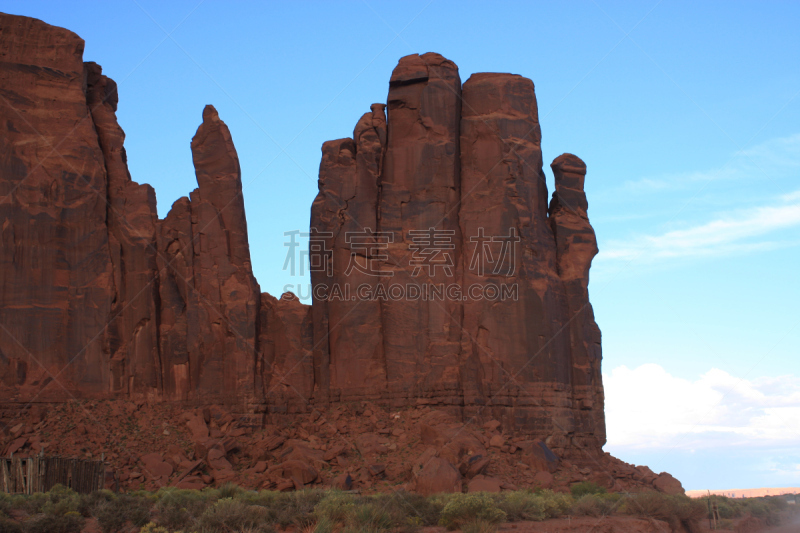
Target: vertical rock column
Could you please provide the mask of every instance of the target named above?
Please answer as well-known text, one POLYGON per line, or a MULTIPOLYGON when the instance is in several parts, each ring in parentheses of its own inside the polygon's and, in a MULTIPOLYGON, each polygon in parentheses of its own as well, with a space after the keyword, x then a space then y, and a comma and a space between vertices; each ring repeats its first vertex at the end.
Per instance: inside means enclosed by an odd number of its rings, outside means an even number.
MULTIPOLYGON (((334 272, 334 266, 340 267, 338 259, 345 255, 334 248, 340 240, 339 235, 345 222, 347 201, 355 188, 356 145, 352 139, 344 138, 323 143, 318 183, 319 191, 311 207, 310 229, 315 233, 310 239, 310 247, 309 260, 311 268, 310 274, 314 297, 312 309, 313 333, 313 358, 314 378, 316 385, 315 400, 324 403, 330 401, 331 374, 331 331, 330 310, 332 297, 330 293, 340 271, 334 272)), ((335 322, 333 327, 339 326, 335 322)))
POLYGON ((162 344, 168 387, 177 397, 194 396, 205 400, 253 397, 256 390, 257 327, 260 292, 251 267, 239 162, 229 131, 211 105, 203 110, 203 121, 191 143, 198 186, 191 194, 191 200, 179 199, 161 226, 159 247, 164 253, 159 264, 165 287, 162 291, 163 340, 162 344), (180 344, 185 335, 186 341, 185 354, 180 344), (188 373, 183 366, 188 361, 188 373))
MULTIPOLYGON (((386 286, 458 285, 461 280, 461 240, 458 222, 458 205, 460 197, 459 156, 459 131, 461 108, 461 84, 456 64, 437 54, 422 54, 403 57, 392 73, 388 98, 388 140, 380 184, 378 225, 381 231, 391 233, 395 239, 388 252, 389 258, 381 268, 394 276, 380 281, 386 286), (434 234, 427 237, 423 234, 412 235, 411 231, 425 232, 432 229, 434 234)), ((389 393, 398 399, 435 396, 445 403, 461 404, 458 364, 460 345, 461 302, 454 299, 428 299, 408 296, 396 298, 387 290, 388 298, 382 302, 382 324, 389 393)))
POLYGON ((586 166, 581 159, 571 154, 563 154, 554 160, 551 166, 554 174, 556 188, 550 204, 550 221, 556 241, 558 273, 565 286, 569 310, 569 335, 572 360, 573 392, 576 421, 576 435, 580 445, 592 448, 598 448, 605 444, 604 399, 601 372, 601 333, 595 321, 588 294, 589 272, 592 260, 598 251, 595 234, 587 215, 588 204, 584 190, 586 166))
POLYGON ((157 216, 155 191, 149 184, 140 185, 130 179, 124 145, 125 134, 117 122, 116 113, 118 98, 116 83, 102 74, 102 68, 95 63, 86 63, 87 101, 104 159, 107 179, 107 219, 110 253, 114 274, 115 298, 110 317, 108 342, 111 359, 111 379, 109 385, 112 392, 121 392, 133 395, 158 395, 161 390, 161 365, 159 357, 157 314, 156 236, 157 216))
POLYGON ((569 387, 571 380, 568 334, 562 331, 567 312, 562 283, 556 272, 556 252, 552 233, 547 220, 547 193, 542 170, 541 139, 534 85, 530 80, 517 75, 484 73, 471 76, 464 85, 461 130, 461 154, 462 174, 460 219, 464 241, 464 291, 473 293, 464 305, 464 332, 462 350, 466 403, 476 406, 486 401, 491 407, 490 413, 514 426, 544 437, 557 434, 563 437, 573 429, 569 387), (504 286, 511 291, 505 299, 499 297, 504 286), (470 391, 476 378, 479 384, 470 391))
POLYGON ((380 302, 368 297, 359 297, 358 290, 369 296, 381 278, 372 272, 376 255, 381 253, 376 247, 378 185, 386 140, 386 120, 383 104, 373 104, 370 112, 363 115, 355 127, 353 138, 325 143, 320 170, 319 193, 312 207, 312 230, 331 233, 324 239, 330 254, 312 246, 311 261, 320 268, 330 268, 331 276, 324 272, 313 272, 314 281, 326 279, 325 294, 319 293, 326 301, 315 302, 315 319, 326 323, 315 337, 317 360, 327 365, 321 385, 329 381, 328 389, 320 387, 322 395, 327 389, 332 400, 376 399, 384 395, 386 380, 380 302), (323 256, 333 261, 329 266, 323 262, 323 256))
POLYGON ((66 400, 74 395, 88 397, 105 393, 109 387, 109 349, 106 330, 115 294, 112 266, 108 243, 105 162, 86 102, 84 87, 83 40, 70 31, 29 18, 0 14, 0 123, 3 129, 0 138, 0 327, 0 386, 4 400, 66 400))
POLYGON ((188 198, 182 197, 173 204, 165 219, 159 222, 157 264, 159 280, 160 312, 159 331, 159 346, 162 368, 162 380, 164 393, 167 398, 183 400, 189 399, 192 388, 192 382, 190 378, 188 342, 188 318, 190 305, 198 305, 194 293, 194 243, 192 231, 191 203, 188 198))

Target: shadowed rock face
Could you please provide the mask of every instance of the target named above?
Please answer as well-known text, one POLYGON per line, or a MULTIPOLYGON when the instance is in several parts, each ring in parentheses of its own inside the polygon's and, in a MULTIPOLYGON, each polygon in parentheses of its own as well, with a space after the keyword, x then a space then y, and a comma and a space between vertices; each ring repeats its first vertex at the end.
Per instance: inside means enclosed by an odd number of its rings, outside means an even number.
POLYGON ((6 133, 0 137, 0 394, 12 401, 64 400, 74 397, 125 397, 237 403, 251 409, 290 414, 330 403, 369 400, 392 406, 428 404, 442 407, 463 418, 493 419, 543 439, 556 451, 576 445, 599 451, 605 440, 599 333, 588 298, 589 267, 597 249, 583 187, 587 167, 578 157, 565 153, 552 163, 557 188, 548 208, 534 83, 513 74, 474 74, 462 85, 456 64, 435 53, 403 57, 391 76, 387 104, 375 104, 357 121, 352 137, 323 144, 318 195, 311 208, 312 307, 260 293, 251 266, 239 162, 229 130, 210 105, 190 145, 199 188, 175 202, 164 220, 157 219, 154 189, 131 180, 123 147, 124 133, 116 121, 117 87, 95 63, 82 63, 83 41, 70 32, 27 18, 0 14, 0 113, 6 133))
POLYGON ((588 270, 598 247, 586 214, 587 204, 583 188, 586 167, 578 157, 565 154, 552 163, 557 185, 549 211, 540 143, 541 137, 533 82, 516 74, 475 74, 461 86, 456 66, 436 53, 402 57, 390 80, 386 142, 358 143, 368 113, 356 127, 356 138, 326 142, 320 169, 320 192, 312 207, 311 231, 332 232, 315 263, 332 260, 331 274, 313 273, 315 360, 320 397, 339 399, 379 399, 393 405, 424 403, 443 407, 463 417, 491 418, 547 439, 551 448, 561 450, 575 444, 599 449, 605 441, 602 385, 600 375, 600 337, 588 299, 588 270), (365 251, 346 244, 341 233, 375 227, 384 244, 365 251), (393 297, 390 286, 416 286, 422 294, 444 285, 444 298, 393 297), (364 298, 353 289, 366 283, 387 288, 382 298, 364 298), (353 273, 352 261, 373 257, 373 277, 353 273), (356 162, 373 158, 383 149, 383 164, 371 165, 367 183, 356 162), (325 288, 350 286, 350 296, 343 302, 325 288), (362 333, 342 344, 338 339, 358 328, 362 333), (458 293, 446 292, 453 285, 458 293))

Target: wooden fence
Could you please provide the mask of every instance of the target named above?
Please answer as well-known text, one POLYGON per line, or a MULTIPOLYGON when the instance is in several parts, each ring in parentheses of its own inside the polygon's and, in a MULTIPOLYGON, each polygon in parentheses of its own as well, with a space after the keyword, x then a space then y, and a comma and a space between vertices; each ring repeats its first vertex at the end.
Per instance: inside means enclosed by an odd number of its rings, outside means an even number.
POLYGON ((46 457, 41 455, 27 458, 14 457, 8 458, 0 458, 0 489, 7 493, 27 494, 49 491, 55 484, 60 484, 80 493, 89 493, 104 487, 105 479, 105 463, 101 461, 94 461, 56 457, 46 457))

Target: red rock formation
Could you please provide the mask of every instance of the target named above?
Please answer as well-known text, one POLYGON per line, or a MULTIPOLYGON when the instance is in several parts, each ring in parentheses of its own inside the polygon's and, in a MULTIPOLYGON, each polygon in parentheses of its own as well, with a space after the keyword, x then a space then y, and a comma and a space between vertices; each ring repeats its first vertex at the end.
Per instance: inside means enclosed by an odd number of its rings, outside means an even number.
MULTIPOLYGON (((461 99, 461 83, 456 64, 437 54, 404 56, 392 73, 388 98, 388 130, 386 155, 380 179, 379 214, 379 230, 392 233, 393 240, 383 269, 394 274, 384 285, 442 285, 459 284, 461 275, 460 261, 461 243, 458 219, 460 192, 459 135, 461 99), (432 253, 428 250, 434 241, 443 241, 442 250, 432 253)), ((381 304, 388 391, 393 396, 412 401, 417 397, 438 396, 445 402, 460 404, 458 361, 461 334, 459 304, 450 300, 441 301, 393 297, 391 293, 381 304)))
MULTIPOLYGON (((332 270, 314 273, 315 398, 382 399, 396 405, 424 402, 446 406, 463 417, 495 418, 546 440, 559 453, 575 444, 599 450, 605 439, 598 330, 588 300, 588 268, 597 249, 583 191, 584 164, 573 156, 561 156, 553 164, 558 189, 548 213, 535 91, 531 80, 512 74, 475 74, 460 88, 456 65, 436 54, 403 57, 391 77, 385 150, 380 129, 368 144, 345 139, 325 143, 320 170, 320 192, 312 207, 311 231, 330 232, 317 249, 316 264, 332 260, 332 270), (382 248, 355 250, 342 234, 372 228, 375 220, 379 231, 369 242, 377 245, 379 237, 389 239, 382 248), (349 269, 353 259, 374 259, 372 267, 385 276, 367 276, 349 269), (393 298, 391 286, 412 284, 428 296, 393 298), (432 299, 427 287, 454 285, 459 292, 432 299), (350 285, 343 299, 320 289, 350 285), (376 161, 365 174, 357 164, 362 160, 376 161), (369 287, 363 294, 353 290, 364 283, 369 287), (385 292, 375 299, 375 289, 383 286, 385 292), (436 241, 424 235, 432 227, 436 241)), ((375 105, 356 127, 356 139, 374 119, 375 105)))
POLYGON ((68 398, 70 394, 96 395, 109 390, 110 360, 109 332, 106 327, 114 305, 115 289, 108 228, 108 184, 105 161, 87 104, 82 56, 84 42, 75 33, 32 19, 4 14, 0 19, 0 118, 5 132, 0 137, 0 305, 0 369, 4 398, 68 398))
MULTIPOLYGON (((438 405, 462 419, 495 420, 508 430, 521 430, 561 457, 578 448, 598 453, 605 440, 599 333, 588 299, 589 266, 597 250, 583 189, 586 166, 568 153, 552 162, 557 186, 548 210, 535 91, 531 80, 512 74, 475 74, 462 86, 456 64, 435 53, 403 57, 391 75, 387 106, 376 104, 358 120, 352 137, 323 144, 318 194, 311 208, 313 308, 261 293, 252 271, 238 157, 228 128, 208 105, 191 146, 199 188, 175 203, 164 221, 157 218, 153 188, 132 181, 127 168, 123 132, 116 120, 117 88, 95 63, 82 63, 83 42, 72 33, 31 19, 4 15, 0 17, 1 113, 7 131, 0 141, 1 243, 0 360, 3 396, 21 401, 101 396, 239 403, 259 412, 294 413, 338 402, 369 400, 399 407, 420 404, 438 405)), ((476 475, 460 455, 450 462, 476 475)))
POLYGON ((576 433, 594 436, 594 441, 580 443, 592 448, 602 446, 605 442, 604 398, 601 371, 601 333, 595 321, 588 294, 589 269, 593 258, 598 251, 595 235, 587 216, 588 203, 584 191, 586 164, 573 154, 563 154, 554 160, 552 164, 556 187, 549 209, 551 226, 556 240, 558 273, 565 286, 570 318, 568 325, 571 358, 573 401, 576 412, 576 433))
POLYGON ((131 180, 123 144, 125 136, 116 119, 118 96, 116 83, 103 75, 101 67, 94 63, 86 63, 84 68, 87 86, 86 100, 105 164, 107 184, 107 221, 109 248, 114 276, 113 280, 114 298, 107 329, 107 343, 110 359, 110 392, 147 393, 157 394, 161 389, 157 316, 156 249, 157 213, 155 192, 149 184, 140 185, 131 180))

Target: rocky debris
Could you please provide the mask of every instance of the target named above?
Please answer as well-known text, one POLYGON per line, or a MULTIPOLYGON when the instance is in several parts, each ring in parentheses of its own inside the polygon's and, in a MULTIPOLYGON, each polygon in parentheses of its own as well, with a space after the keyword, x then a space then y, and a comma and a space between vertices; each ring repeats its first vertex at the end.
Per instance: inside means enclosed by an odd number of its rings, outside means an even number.
POLYGON ((542 471, 555 472, 558 467, 558 457, 549 449, 545 443, 539 440, 532 441, 522 441, 517 444, 522 453, 523 461, 526 464, 532 469, 536 471, 542 471))
POLYGON ((443 493, 462 492, 462 486, 461 476, 457 469, 447 460, 437 457, 433 457, 426 461, 424 465, 415 476, 414 481, 414 490, 418 493, 424 495, 429 495, 437 493, 443 493))
POLYGON ((161 487, 199 488, 233 482, 247 489, 293 490, 299 487, 330 487, 368 492, 407 490, 457 490, 480 490, 496 480, 502 491, 511 487, 568 491, 573 482, 593 481, 612 491, 654 489, 669 479, 668 474, 655 475, 646 468, 625 464, 607 455, 595 457, 580 453, 548 462, 541 443, 527 439, 523 432, 505 433, 506 449, 481 445, 496 434, 485 427, 465 423, 455 428, 452 415, 425 406, 387 410, 376 404, 364 403, 296 416, 294 428, 273 423, 282 415, 268 416, 262 427, 253 428, 248 418, 219 405, 189 410, 173 403, 135 403, 119 400, 53 405, 42 414, 0 410, 0 450, 19 441, 15 454, 24 456, 39 453, 90 458, 103 456, 108 464, 109 488, 156 490, 161 487), (535 468, 528 465, 531 450, 543 450, 536 464, 535 468), (380 424, 400 431, 383 434, 372 431, 380 424), (206 426, 209 437, 195 431, 201 420, 206 426), (556 464, 552 474, 546 466, 556 464))
POLYGON ((168 479, 173 474, 173 467, 169 463, 165 461, 160 453, 154 452, 140 457, 142 468, 147 475, 152 479, 162 483, 168 479))
POLYGON ((467 487, 469 492, 486 492, 497 493, 501 492, 501 481, 492 477, 486 477, 482 475, 478 475, 469 481, 467 487))

